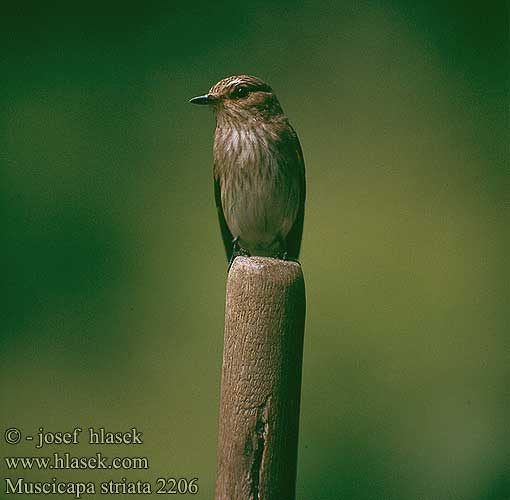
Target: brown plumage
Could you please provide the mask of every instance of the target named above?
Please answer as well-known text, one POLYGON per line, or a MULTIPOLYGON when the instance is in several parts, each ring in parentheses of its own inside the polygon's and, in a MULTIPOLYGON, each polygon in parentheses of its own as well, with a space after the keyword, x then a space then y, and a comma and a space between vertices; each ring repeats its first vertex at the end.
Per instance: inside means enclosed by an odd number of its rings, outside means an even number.
POLYGON ((222 236, 229 262, 237 255, 261 255, 296 260, 299 255, 303 227, 305 196, 305 171, 303 157, 298 137, 288 120, 271 88, 263 81, 253 76, 241 75, 223 79, 214 85, 206 95, 191 99, 191 103, 211 105, 216 114, 216 127, 214 141, 214 174, 215 196, 222 236))

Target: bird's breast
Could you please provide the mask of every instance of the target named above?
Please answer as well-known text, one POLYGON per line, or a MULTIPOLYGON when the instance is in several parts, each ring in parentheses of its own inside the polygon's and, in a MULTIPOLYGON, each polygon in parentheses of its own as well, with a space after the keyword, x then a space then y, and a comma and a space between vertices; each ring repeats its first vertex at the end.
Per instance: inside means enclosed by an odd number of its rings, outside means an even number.
POLYGON ((266 248, 270 254, 287 235, 293 225, 299 205, 299 169, 293 163, 292 159, 286 158, 277 138, 262 128, 231 128, 227 130, 216 130, 214 153, 215 159, 215 174, 220 182, 222 208, 226 222, 233 236, 238 237, 246 249, 258 254, 266 248))

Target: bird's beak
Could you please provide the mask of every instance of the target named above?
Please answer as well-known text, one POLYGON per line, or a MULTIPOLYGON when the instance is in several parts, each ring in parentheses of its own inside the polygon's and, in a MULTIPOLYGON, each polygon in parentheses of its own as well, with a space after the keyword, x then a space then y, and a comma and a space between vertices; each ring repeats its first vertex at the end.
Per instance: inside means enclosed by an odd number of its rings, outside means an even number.
POLYGON ((205 94, 205 95, 195 97, 189 100, 189 102, 193 104, 206 105, 211 103, 212 101, 211 96, 210 98, 209 94, 205 94))

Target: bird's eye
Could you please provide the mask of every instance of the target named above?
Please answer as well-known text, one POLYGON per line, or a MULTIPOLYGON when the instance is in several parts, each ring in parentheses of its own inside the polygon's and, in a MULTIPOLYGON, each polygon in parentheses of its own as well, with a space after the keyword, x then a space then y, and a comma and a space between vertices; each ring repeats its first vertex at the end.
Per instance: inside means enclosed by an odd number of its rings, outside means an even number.
POLYGON ((237 88, 236 88, 234 92, 235 97, 241 98, 247 96, 249 91, 247 87, 242 86, 237 88))

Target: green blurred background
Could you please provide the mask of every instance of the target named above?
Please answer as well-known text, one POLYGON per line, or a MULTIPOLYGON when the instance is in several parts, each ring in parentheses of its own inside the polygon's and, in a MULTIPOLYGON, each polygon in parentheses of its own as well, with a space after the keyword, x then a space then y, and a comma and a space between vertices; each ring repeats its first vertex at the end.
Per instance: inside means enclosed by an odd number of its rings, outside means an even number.
MULTIPOLYGON (((199 499, 213 499, 224 305, 225 264, 212 193, 212 113, 186 103, 223 77, 241 73, 255 74, 270 82, 300 136, 307 164, 308 196, 302 256, 308 299, 297 489, 297 500, 510 500, 510 374, 508 240, 509 209, 508 20, 507 3, 369 1, 209 3, 44 2, 4 7, 0 24, 0 153, 4 305, 0 335, 1 425, 34 434, 40 426, 53 431, 92 426, 121 431, 135 426, 144 433, 144 446, 104 448, 105 455, 149 456, 149 471, 7 472, 2 461, 2 496, 5 477, 91 481, 169 477, 199 477, 199 499)), ((10 448, 1 440, 2 455, 45 455, 58 451, 91 456, 98 447, 54 447, 35 453, 27 442, 10 448)))

